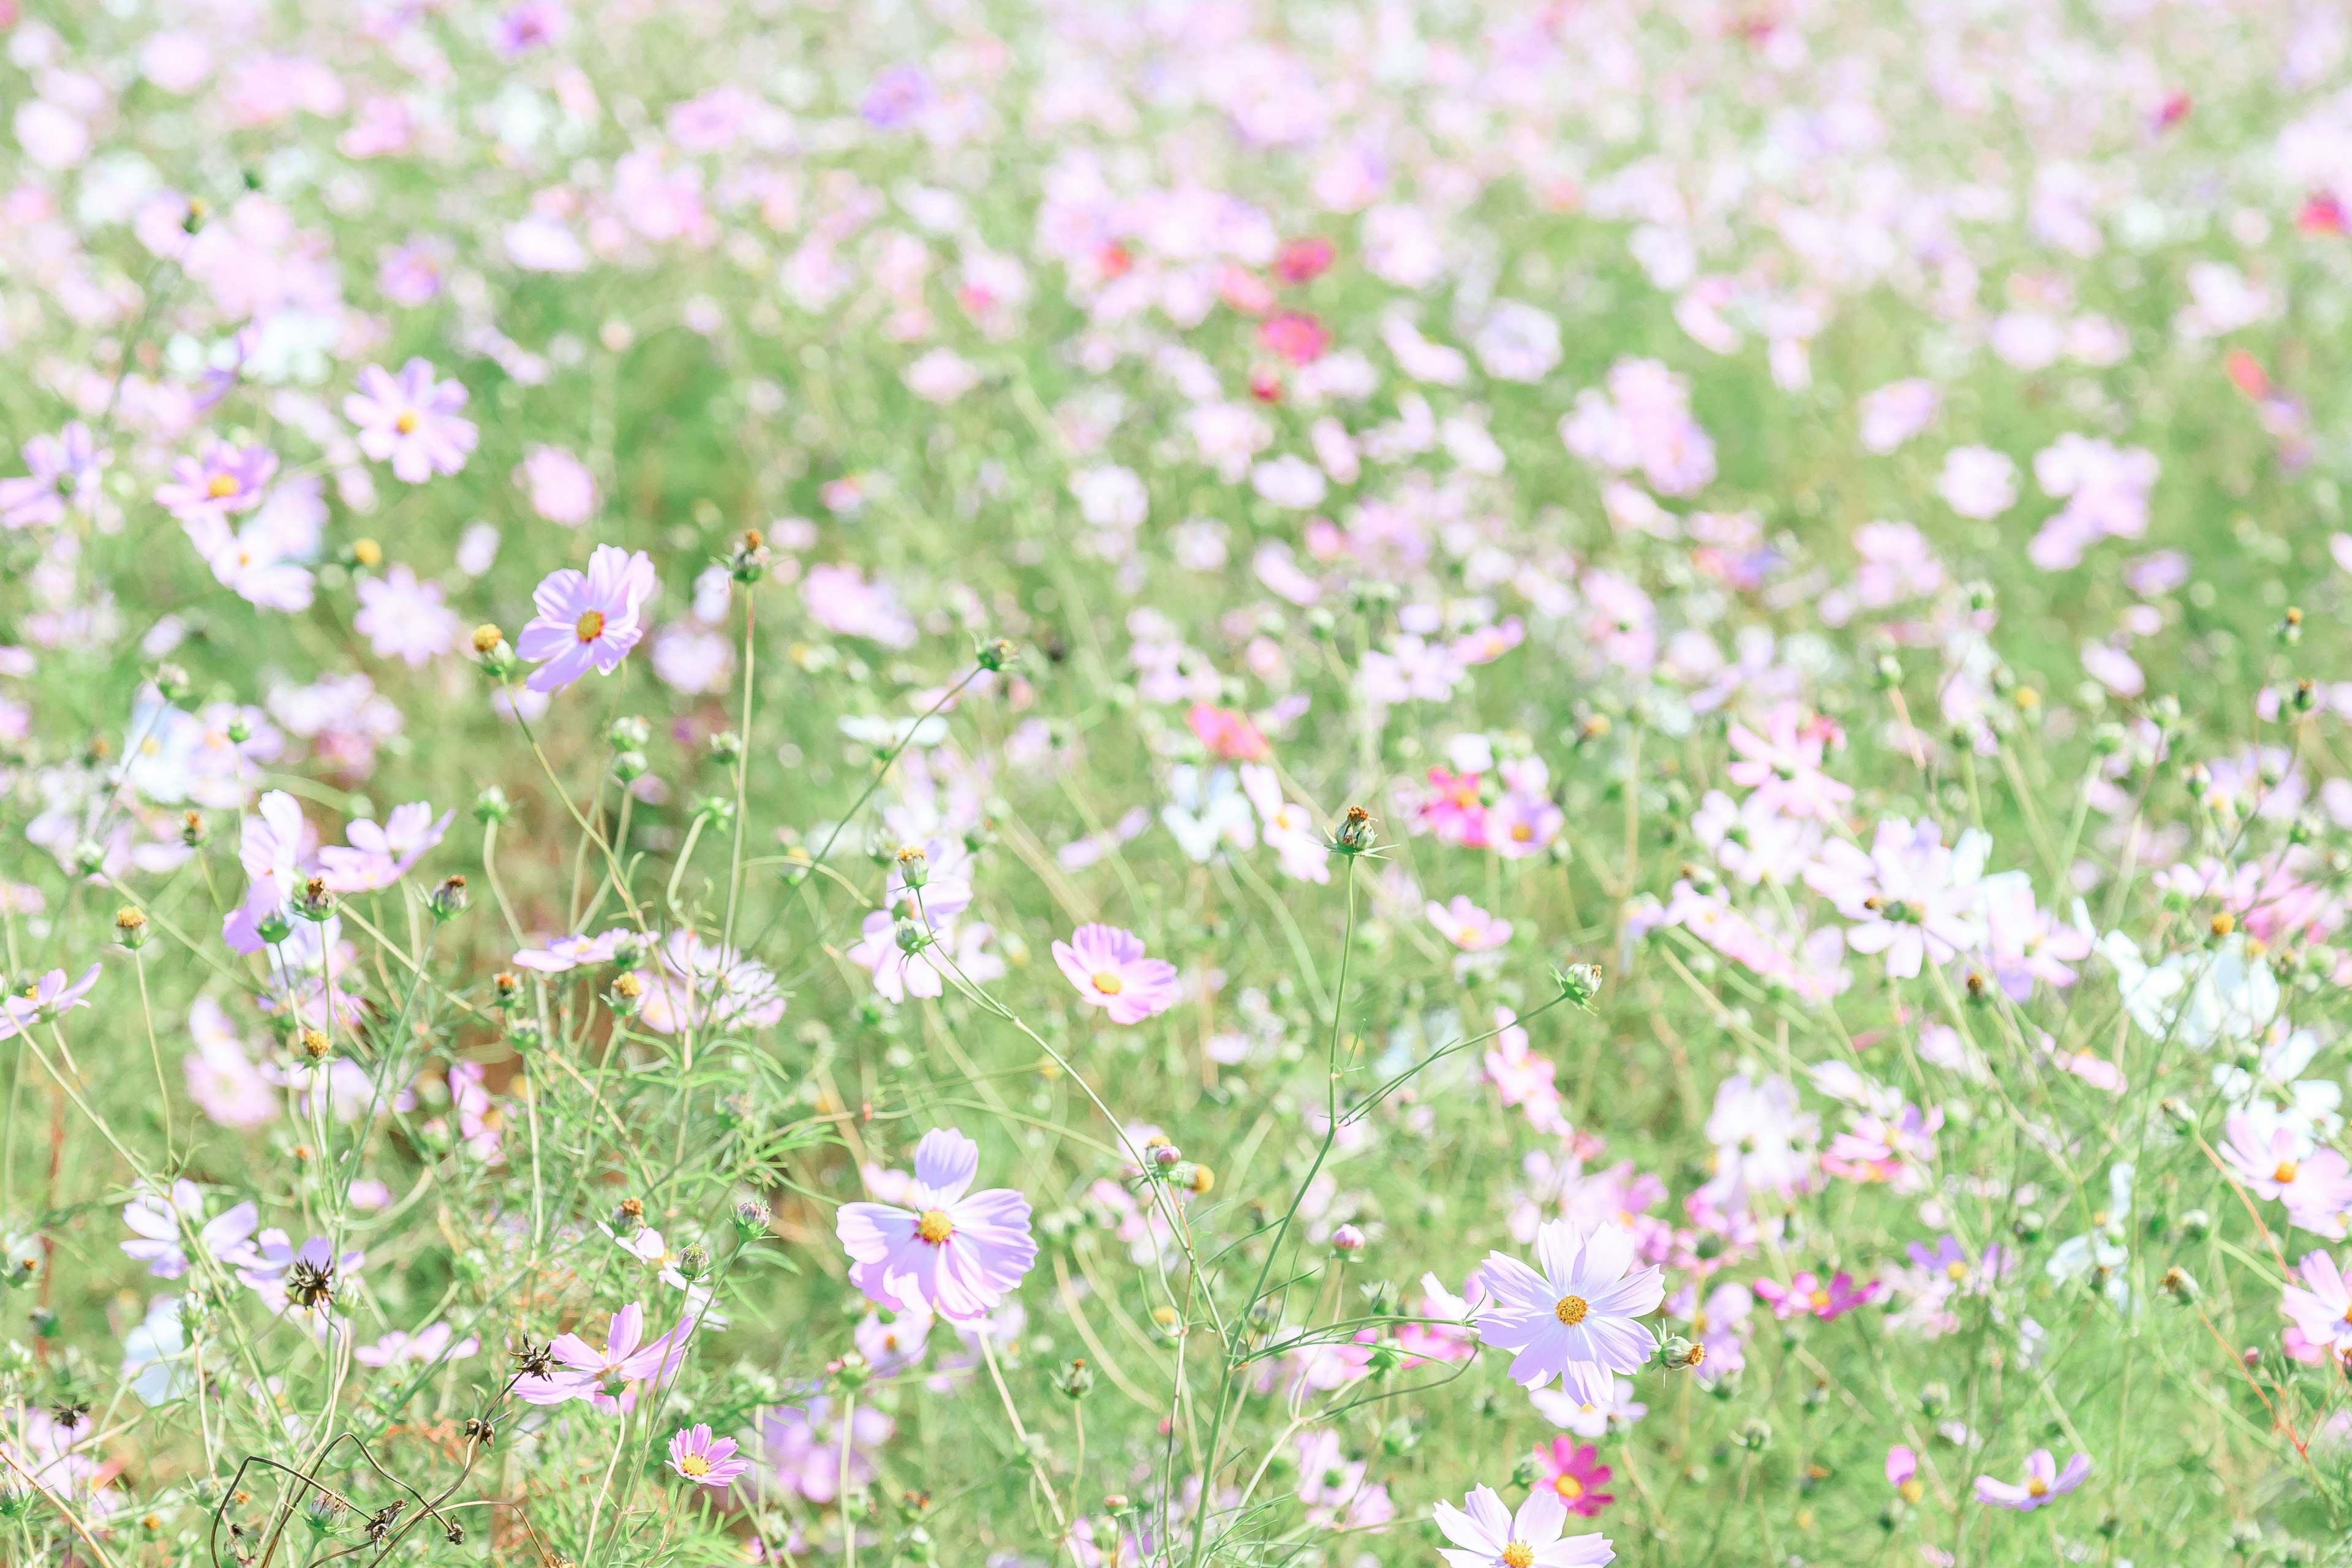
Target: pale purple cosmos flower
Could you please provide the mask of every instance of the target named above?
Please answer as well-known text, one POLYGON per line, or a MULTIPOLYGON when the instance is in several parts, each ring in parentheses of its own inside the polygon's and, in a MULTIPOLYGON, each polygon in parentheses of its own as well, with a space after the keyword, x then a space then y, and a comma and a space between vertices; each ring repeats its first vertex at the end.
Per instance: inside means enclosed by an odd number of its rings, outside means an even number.
POLYGON ((250 882, 245 903, 223 919, 223 939, 232 950, 243 953, 258 952, 265 944, 260 927, 266 921, 284 915, 299 883, 299 865, 305 826, 299 805, 284 791, 271 791, 261 796, 257 815, 244 819, 238 857, 250 882))
POLYGON ((22 992, 5 998, 5 1011, 0 1011, 0 1040, 10 1037, 37 1023, 50 1022, 66 1012, 89 1005, 87 999, 100 972, 100 965, 93 964, 70 984, 62 969, 47 971, 37 982, 28 984, 22 992))
POLYGON ((263 1231, 238 1261, 238 1279, 257 1292, 273 1313, 311 1313, 326 1309, 354 1287, 366 1256, 356 1248, 337 1254, 328 1238, 313 1236, 296 1249, 285 1231, 274 1228, 263 1231))
POLYGON ((361 370, 358 392, 345 398, 344 414, 359 429, 359 447, 372 459, 390 462, 395 476, 409 484, 422 484, 437 473, 446 475, 459 471, 478 441, 478 427, 456 413, 467 401, 467 389, 457 381, 436 382, 433 365, 422 357, 411 359, 396 376, 373 364, 361 370))
MULTIPOLYGON (((759 1426, 762 1449, 782 1487, 820 1506, 835 1500, 843 1475, 841 1416, 831 1397, 813 1393, 800 1405, 784 1405, 764 1414, 759 1426)), ((868 1403, 859 1403, 849 1415, 847 1479, 853 1487, 868 1486, 876 1475, 876 1455, 892 1437, 896 1426, 889 1416, 868 1403)))
POLYGON ((2246 1187, 2263 1199, 2284 1203, 2294 1224, 2332 1239, 2343 1239, 2347 1231, 2345 1211, 2352 1206, 2352 1168, 2336 1150, 2316 1146, 2294 1127, 2284 1123, 2267 1126, 2242 1112, 2227 1119, 2228 1140, 2220 1152, 2246 1187))
POLYGON ((721 1491, 751 1468, 750 1460, 736 1458, 737 1445, 731 1438, 714 1438, 709 1426, 698 1423, 693 1428, 677 1430, 668 1444, 669 1467, 685 1479, 721 1491))
POLYGON ((518 967, 551 974, 567 973, 574 968, 612 963, 623 940, 633 933, 618 927, 593 938, 577 934, 551 940, 544 948, 519 950, 511 961, 518 967))
POLYGON ((125 1255, 148 1263, 150 1275, 165 1279, 181 1278, 190 1264, 182 1242, 182 1222, 199 1226, 196 1240, 205 1254, 231 1267, 246 1259, 248 1241, 257 1226, 258 1211, 253 1202, 241 1203, 206 1222, 204 1217, 205 1198, 194 1183, 184 1179, 175 1182, 168 1196, 142 1195, 124 1206, 121 1217, 136 1237, 120 1244, 125 1255))
POLYGON ((2088 1457, 2078 1453, 2071 1458, 2063 1470, 2058 1468, 2049 1449, 2036 1449, 2025 1460, 2025 1480, 2021 1484, 2002 1481, 1990 1476, 1979 1475, 1975 1481, 1975 1494, 1978 1501, 1991 1506, 2029 1511, 2044 1506, 2079 1486, 2092 1467, 2088 1457))
POLYGON ((672 933, 660 947, 653 971, 637 973, 646 988, 640 1018, 646 1026, 666 1034, 687 1028, 728 1030, 766 1027, 774 1024, 786 1012, 787 999, 769 966, 696 932, 682 931, 672 933))
POLYGON ((1530 1390, 1546 1387, 1556 1376, 1584 1403, 1602 1403, 1611 1390, 1610 1373, 1633 1373, 1650 1361, 1656 1341, 1636 1320, 1657 1309, 1664 1294, 1660 1268, 1633 1268, 1635 1239, 1625 1226, 1603 1224, 1587 1236, 1565 1220, 1551 1220, 1538 1227, 1534 1244, 1539 1270, 1499 1252, 1490 1253, 1478 1275, 1488 1293, 1477 1317, 1480 1338, 1487 1344, 1517 1352, 1508 1374, 1530 1390))
POLYGON ((407 1363, 427 1364, 468 1358, 479 1352, 479 1337, 472 1334, 452 1344, 454 1331, 446 1322, 434 1322, 413 1335, 404 1331, 393 1330, 373 1345, 356 1348, 353 1358, 362 1364, 380 1368, 407 1363))
POLYGON ((22 449, 29 473, 24 477, 0 479, 0 525, 12 529, 50 525, 63 520, 69 503, 87 509, 96 493, 100 472, 111 456, 109 450, 99 447, 89 427, 78 421, 68 425, 58 435, 35 435, 22 449))
POLYGON ((406 564, 394 564, 382 576, 362 577, 356 587, 361 607, 353 621, 354 629, 370 639, 373 649, 379 658, 398 658, 415 669, 456 647, 461 627, 458 616, 445 604, 445 590, 439 583, 419 580, 406 564))
POLYGON ((559 0, 523 0, 500 17, 493 31, 493 43, 501 54, 510 58, 539 47, 551 46, 562 40, 569 32, 571 21, 569 11, 559 0))
POLYGON ((154 500, 184 525, 204 518, 221 520, 250 510, 260 503, 265 487, 279 465, 276 454, 265 447, 239 447, 226 442, 213 442, 199 458, 181 458, 173 462, 171 479, 155 489, 154 500))
POLYGON ((1176 968, 1167 961, 1147 958, 1141 939, 1123 929, 1095 923, 1077 928, 1069 942, 1055 942, 1052 947, 1056 963, 1087 1005, 1105 1009, 1114 1023, 1132 1026, 1169 1009, 1180 997, 1176 968))
POLYGON ((2296 1271, 2303 1283, 2285 1286, 2282 1309, 2310 1345, 2352 1365, 2352 1282, 2326 1251, 2315 1250, 2303 1258, 2296 1271))
POLYGON ((453 818, 454 811, 434 819, 428 802, 412 802, 395 808, 383 825, 364 820, 352 821, 345 830, 350 847, 322 847, 317 855, 327 889, 339 893, 371 891, 391 887, 405 874, 422 855, 438 844, 453 818))
POLYGON ((555 1339, 551 1351, 557 1366, 547 1374, 528 1374, 515 1380, 514 1394, 527 1403, 553 1406, 579 1397, 604 1415, 633 1410, 639 1384, 666 1379, 678 1367, 698 1320, 685 1316, 669 1332, 649 1342, 644 1341, 644 1308, 633 1302, 614 1314, 609 1323, 606 1344, 601 1351, 573 1332, 555 1339))
POLYGON ((551 446, 533 447, 523 463, 514 469, 514 479, 528 494, 530 506, 541 518, 565 527, 579 527, 593 515, 598 499, 593 472, 567 449, 551 446))
POLYGON ((1815 818, 1834 825, 1845 802, 1852 800, 1853 789, 1821 770, 1825 750, 1834 728, 1821 721, 1805 721, 1800 705, 1793 700, 1778 703, 1767 720, 1765 733, 1760 735, 1743 725, 1733 724, 1727 731, 1731 748, 1741 759, 1727 765, 1727 774, 1734 783, 1754 789, 1770 810, 1789 816, 1815 818))
POLYGON ((653 563, 644 552, 630 552, 611 545, 597 546, 586 574, 567 567, 549 574, 533 593, 539 615, 523 628, 516 646, 522 658, 541 666, 525 682, 530 690, 545 692, 561 691, 593 668, 605 675, 616 668, 643 636, 642 610, 659 586, 653 563))
POLYGON ((979 1145, 954 1129, 933 1129, 917 1145, 913 1179, 903 1194, 908 1206, 862 1202, 845 1205, 837 1215, 836 1233, 853 1261, 850 1280, 877 1305, 901 1311, 931 1310, 953 1322, 974 1322, 992 1312, 1029 1270, 1037 1251, 1030 1232, 1030 1205, 1019 1192, 1007 1188, 970 1192, 978 1169, 979 1145))
POLYGON ((2036 902, 2030 875, 2021 869, 1986 877, 1980 885, 1980 904, 1987 921, 1987 944, 1996 977, 2005 994, 2016 1003, 2029 999, 2035 980, 2061 988, 2073 984, 2076 975, 2070 964, 2087 957, 2094 947, 2090 931, 2063 923, 2036 902))
POLYGON ((1437 1527, 1453 1546, 1439 1551, 1451 1568, 1597 1568, 1614 1560, 1613 1548, 1609 1539, 1597 1533, 1563 1537, 1569 1510, 1554 1489, 1541 1487, 1531 1492, 1514 1516, 1493 1489, 1481 1484, 1466 1496, 1463 1509, 1440 1501, 1433 1510, 1437 1527))
POLYGON ((1833 901, 1843 917, 1858 923, 1848 929, 1848 945, 1858 953, 1885 955, 1885 973, 1895 978, 1916 978, 1928 959, 1939 964, 1983 942, 1986 927, 1979 907, 1979 884, 1991 841, 1980 829, 1964 832, 1956 847, 1945 847, 1936 823, 1889 817, 1879 824, 1869 852, 1843 841, 1831 841, 1806 876, 1808 886, 1833 901))

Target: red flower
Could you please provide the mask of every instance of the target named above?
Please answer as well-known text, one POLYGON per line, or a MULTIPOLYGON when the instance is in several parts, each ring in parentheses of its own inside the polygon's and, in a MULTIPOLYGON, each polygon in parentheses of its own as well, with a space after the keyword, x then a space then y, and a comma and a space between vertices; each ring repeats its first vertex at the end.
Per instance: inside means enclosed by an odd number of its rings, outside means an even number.
POLYGON ((1328 269, 1334 262, 1336 252, 1330 241, 1320 237, 1306 237, 1286 241, 1278 252, 1274 264, 1275 274, 1283 283, 1295 285, 1307 283, 1328 269))

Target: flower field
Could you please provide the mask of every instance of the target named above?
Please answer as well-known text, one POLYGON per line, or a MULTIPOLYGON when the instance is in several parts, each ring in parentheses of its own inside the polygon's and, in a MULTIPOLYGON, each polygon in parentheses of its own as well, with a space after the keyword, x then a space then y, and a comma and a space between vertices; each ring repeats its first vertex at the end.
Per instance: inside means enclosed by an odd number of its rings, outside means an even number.
POLYGON ((2352 315, 2352 15, 2318 0, 0 0, 0 1563, 103 1567, 1507 1568, 2352 1563, 2352 542, 2344 336, 2352 315))

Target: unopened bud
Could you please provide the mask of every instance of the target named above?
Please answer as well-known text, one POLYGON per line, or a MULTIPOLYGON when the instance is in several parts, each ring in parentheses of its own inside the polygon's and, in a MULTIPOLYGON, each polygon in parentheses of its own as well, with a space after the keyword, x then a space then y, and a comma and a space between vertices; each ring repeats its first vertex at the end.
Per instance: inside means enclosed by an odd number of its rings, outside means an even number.
POLYGON ((1573 1005, 1588 1008, 1602 986, 1605 973, 1600 964, 1578 963, 1555 971, 1555 980, 1562 994, 1573 1005))
POLYGON ((740 1199, 732 1211, 732 1221, 740 1236, 746 1240, 765 1235, 771 1227, 772 1215, 768 1204, 755 1196, 740 1199))
POLYGON ((863 1389, 871 1379, 871 1370, 864 1356, 854 1351, 844 1355, 833 1371, 836 1382, 845 1391, 853 1394, 863 1389))
POLYGON ((313 1064, 322 1062, 333 1054, 331 1043, 328 1036, 315 1027, 304 1027, 299 1033, 298 1045, 302 1056, 313 1064))
POLYGON ((181 837, 184 845, 192 848, 201 846, 209 837, 208 826, 201 813, 194 810, 188 810, 182 815, 181 837))
POLYGON ((710 756, 719 763, 732 764, 742 757, 744 750, 742 739, 738 732, 730 729, 719 731, 712 735, 708 743, 710 756))
POLYGON ((114 918, 117 940, 125 949, 135 951, 144 946, 150 934, 147 918, 138 908, 126 905, 118 910, 114 918))
POLYGON ((189 676, 185 668, 171 661, 157 665, 153 679, 159 694, 169 703, 176 704, 185 700, 192 689, 189 676))
POLYGON ((315 923, 321 923, 332 917, 336 905, 335 897, 326 887, 322 878, 313 877, 306 880, 301 890, 291 901, 294 913, 315 923))
POLYGON ((902 916, 895 921, 894 932, 896 943, 901 952, 910 955, 919 952, 933 943, 933 935, 912 918, 902 916))
POLYGON ((1017 648, 1008 639, 997 638, 981 644, 975 653, 976 661, 982 669, 992 672, 1001 671, 1016 658, 1017 648))
POLYGON ((436 920, 446 921, 464 912, 468 906, 469 900, 465 877, 453 874, 436 885, 427 896, 427 907, 436 920))
POLYGON ((1092 1369, 1084 1358, 1074 1361, 1054 1378, 1054 1386, 1065 1398, 1076 1403, 1083 1400, 1092 1390, 1095 1375, 1092 1369))
POLYGON ((2177 1265, 2168 1268, 2159 1280, 2159 1289, 2184 1305, 2192 1305, 2199 1300, 2200 1289, 2193 1277, 2185 1269, 2177 1265))
POLYGON ((617 752, 641 749, 650 742, 652 731, 648 721, 641 716, 625 715, 614 720, 608 728, 606 738, 611 748, 617 752))
POLYGON ((1685 1369, 1697 1365, 1704 1356, 1703 1346, 1685 1337, 1678 1334, 1668 1336, 1659 1348, 1658 1356, 1663 1366, 1670 1370, 1685 1369))
POLYGON ((512 806, 502 789, 496 785, 490 785, 478 792, 471 812, 478 821, 486 825, 505 823, 511 816, 512 806))
POLYGON ((909 846, 899 849, 897 858, 898 879, 906 889, 919 889, 927 885, 929 870, 928 857, 919 847, 909 846))
POLYGON ((1349 806, 1333 835, 1330 847, 1336 852, 1349 855, 1360 855, 1371 849, 1377 842, 1377 833, 1371 816, 1362 806, 1349 806))
POLYGON ((1353 1258, 1363 1251, 1369 1241, 1362 1230, 1353 1224, 1343 1224, 1335 1230, 1330 1239, 1330 1244, 1334 1252, 1342 1258, 1353 1258))

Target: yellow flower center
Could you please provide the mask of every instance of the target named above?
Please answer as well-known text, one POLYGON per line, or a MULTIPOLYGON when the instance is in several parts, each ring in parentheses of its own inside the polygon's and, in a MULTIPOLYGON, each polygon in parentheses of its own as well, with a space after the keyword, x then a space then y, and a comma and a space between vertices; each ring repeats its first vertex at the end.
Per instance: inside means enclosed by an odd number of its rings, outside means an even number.
POLYGON ((233 496, 237 492, 239 486, 236 478, 226 473, 216 474, 206 483, 205 493, 209 499, 222 499, 233 496))
POLYGON ((1924 1495, 1924 1485, 1915 1479, 1902 1483, 1898 1488, 1898 1493, 1906 1503, 1916 1504, 1920 1501, 1924 1495))
POLYGON ((917 1231, 919 1239, 933 1246, 943 1245, 955 1231, 952 1222, 944 1211, 935 1208, 923 1211, 919 1216, 917 1231))
POLYGON ((1563 1500, 1573 1501, 1584 1496, 1585 1488, 1575 1476, 1563 1473, 1555 1479, 1554 1487, 1556 1492, 1563 1500))
POLYGON ((583 643, 593 642, 603 634, 605 625, 605 616, 601 611, 591 610, 583 614, 576 622, 575 629, 578 640, 583 643))
POLYGON ((707 1458, 699 1454, 689 1453, 680 1458, 677 1468, 684 1475, 693 1478, 701 1478, 710 1474, 711 1467, 707 1458))
POLYGON ((1091 983, 1097 992, 1106 995, 1118 995, 1123 991, 1123 983, 1118 974, 1105 971, 1094 973, 1091 977, 1091 983))
POLYGON ((1964 1279, 1968 1271, 1967 1264, 1962 1260, 1954 1260, 1947 1264, 1948 1277, 1956 1282, 1964 1279))
POLYGON ((2274 1169, 2273 1180, 2280 1184, 2288 1184, 2295 1181, 2299 1169, 2298 1163, 2291 1160, 2280 1162, 2274 1169))
POLYGON ((1555 1309, 1556 1319, 1563 1325, 1573 1326, 1581 1322, 1588 1316, 1589 1303, 1582 1297, 1569 1294, 1559 1300, 1555 1309))
POLYGON ((394 420, 394 428, 400 435, 412 435, 418 429, 421 423, 420 417, 414 410, 402 412, 394 420))
POLYGON ((1811 1306, 1817 1310, 1829 1306, 1831 1298, 1827 1289, 1816 1289, 1808 1299, 1811 1306))
POLYGON ((1514 842, 1524 843, 1532 841, 1534 834, 1531 826, 1525 823, 1514 824, 1508 833, 1514 842))
POLYGON ((2031 1497, 2039 1498, 2048 1495, 2050 1489, 2049 1484, 2039 1477, 2035 1476, 2028 1479, 2026 1485, 2026 1490, 2031 1497))
POLYGON ((1501 1554, 1501 1561, 1508 1568, 1530 1568, 1535 1560, 1535 1550, 1528 1543, 1514 1540, 1506 1545, 1501 1554))

